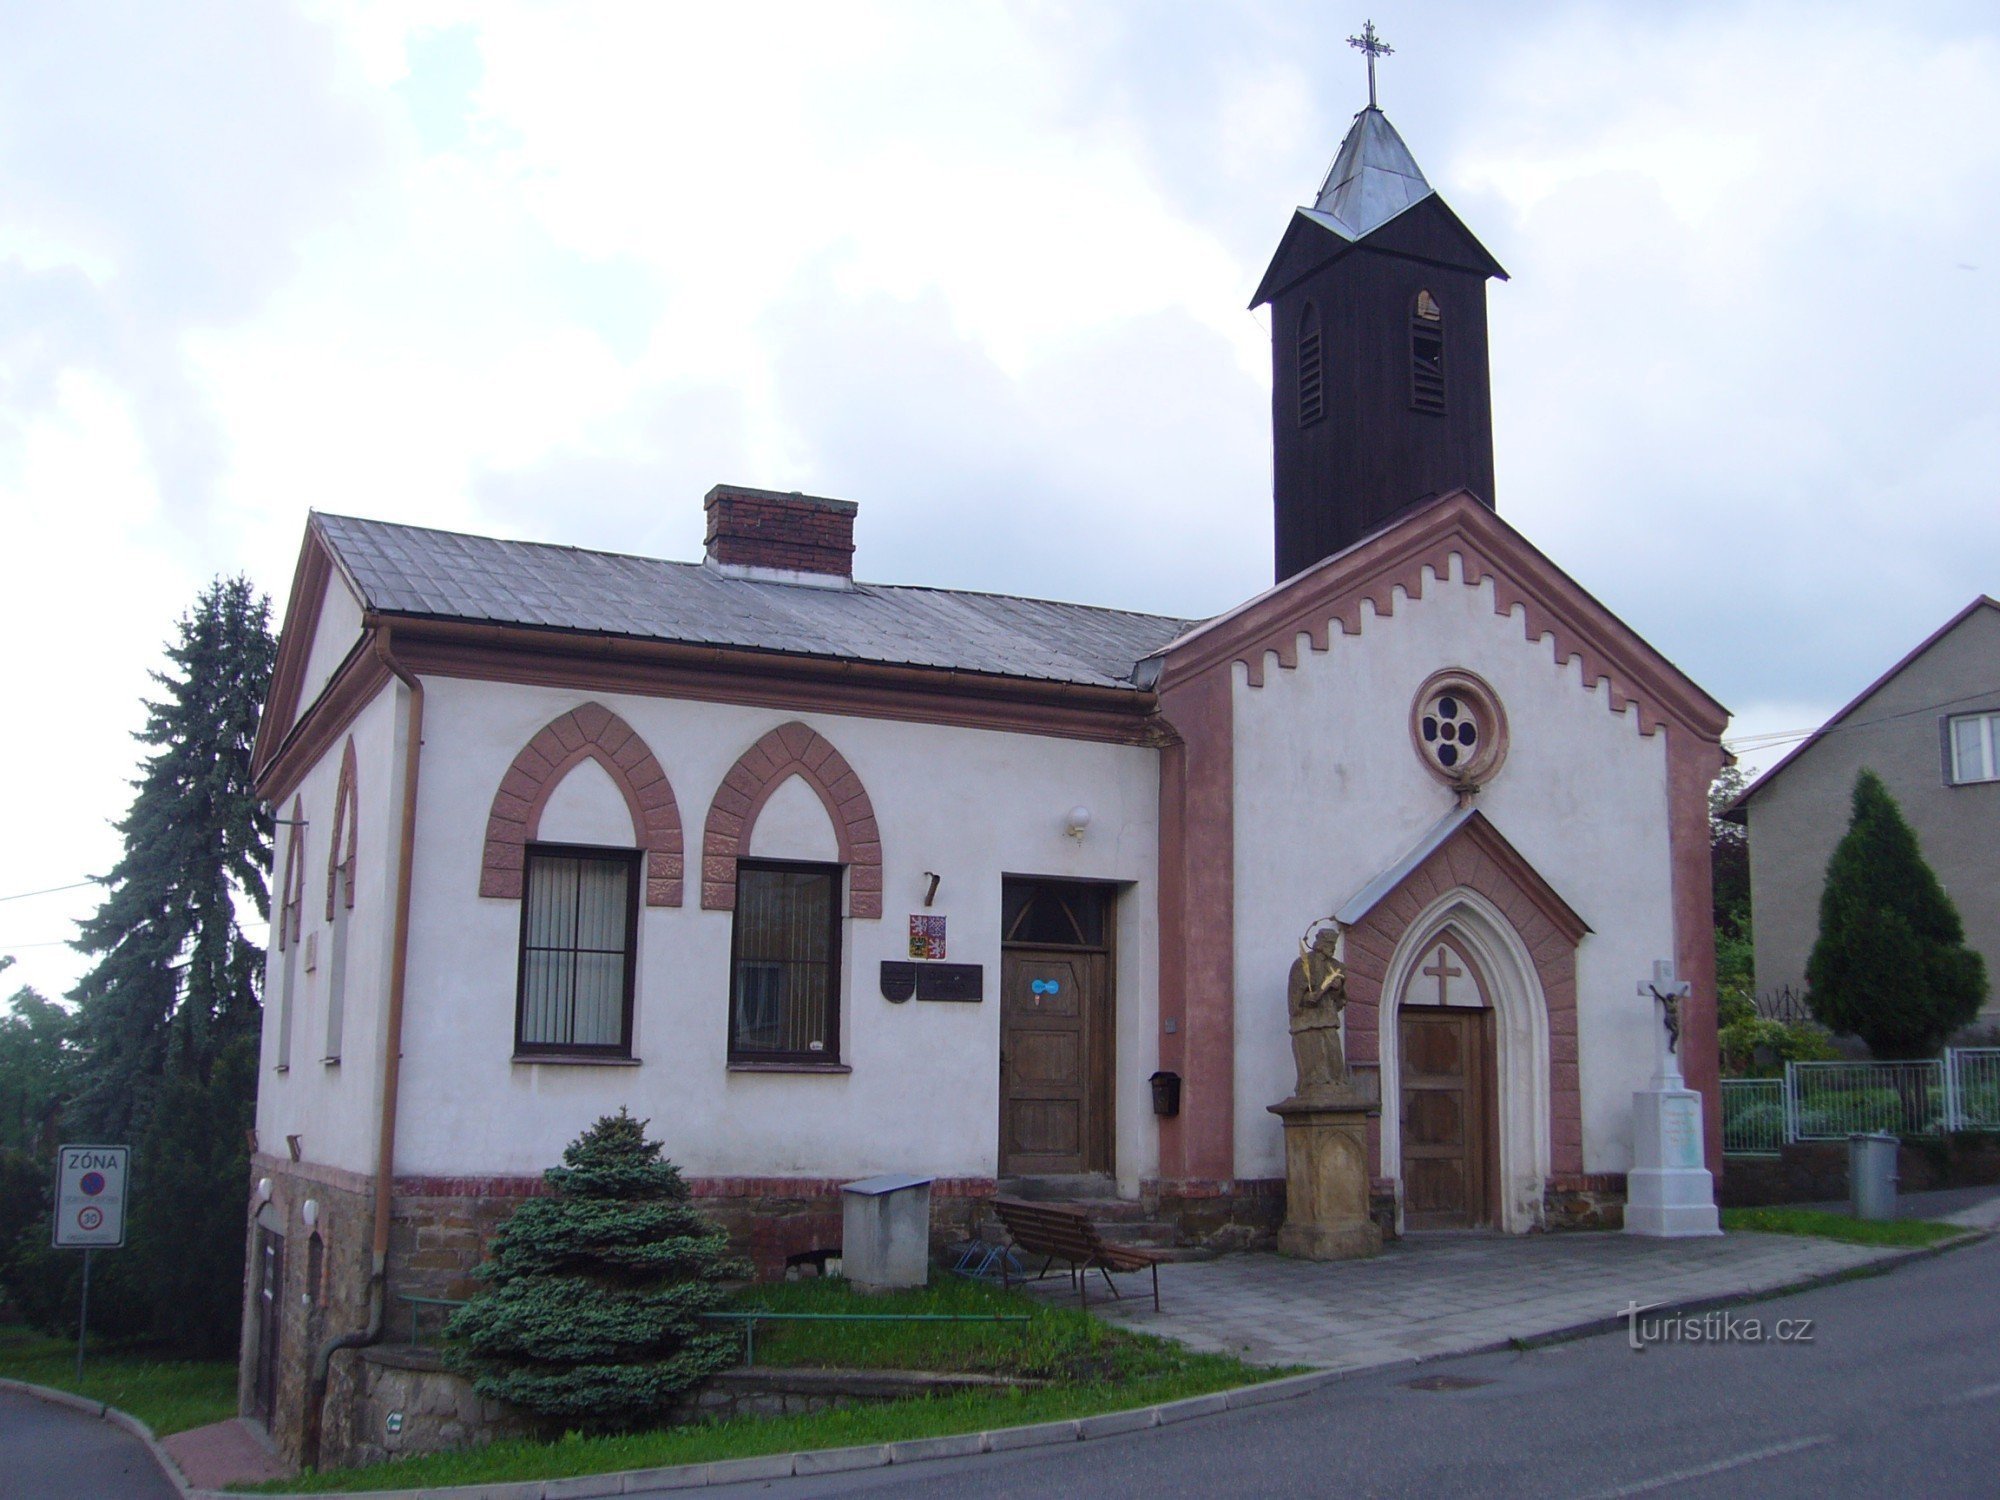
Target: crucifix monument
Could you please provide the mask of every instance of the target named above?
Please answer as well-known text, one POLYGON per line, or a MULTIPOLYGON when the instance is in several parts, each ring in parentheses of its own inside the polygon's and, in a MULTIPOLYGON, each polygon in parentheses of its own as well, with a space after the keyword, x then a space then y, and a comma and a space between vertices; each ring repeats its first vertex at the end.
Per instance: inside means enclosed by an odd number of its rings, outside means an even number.
POLYGON ((1638 983, 1637 993, 1657 1014, 1655 1073, 1648 1088, 1634 1093, 1633 1123, 1634 1135, 1633 1165, 1627 1179, 1626 1232, 1655 1238, 1720 1234, 1711 1175, 1704 1166, 1701 1096, 1686 1086, 1680 1067, 1679 1048, 1683 1021, 1682 1006, 1691 991, 1688 983, 1678 980, 1671 961, 1655 962, 1652 979, 1638 983))

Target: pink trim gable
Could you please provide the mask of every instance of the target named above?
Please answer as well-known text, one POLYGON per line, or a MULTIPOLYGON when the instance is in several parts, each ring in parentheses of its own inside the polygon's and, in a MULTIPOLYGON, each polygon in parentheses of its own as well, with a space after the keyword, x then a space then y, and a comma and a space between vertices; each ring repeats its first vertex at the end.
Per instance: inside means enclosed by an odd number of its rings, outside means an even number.
POLYGON ((545 804, 569 771, 585 760, 596 760, 620 790, 632 818, 635 842, 648 852, 646 901, 649 906, 679 907, 683 896, 684 854, 682 823, 671 784, 645 741, 617 715, 593 701, 553 719, 519 751, 495 794, 489 815, 480 880, 480 896, 519 900, 522 895, 526 845, 536 837, 545 804))
POLYGON ((1226 663, 1242 662, 1252 689, 1262 687, 1270 653, 1283 668, 1296 668, 1301 635, 1315 652, 1326 652, 1334 622, 1345 635, 1360 633, 1364 601, 1382 618, 1394 614, 1398 597, 1422 598, 1427 579, 1447 580, 1453 554, 1459 557, 1465 587, 1493 579, 1495 613, 1522 612, 1526 640, 1552 639, 1558 665, 1579 658, 1586 690, 1607 681, 1612 712, 1637 704, 1642 733, 1650 734, 1674 721, 1709 739, 1719 738, 1728 716, 1724 709, 1474 496, 1459 490, 1407 514, 1386 528, 1178 639, 1163 652, 1162 692, 1174 681, 1226 663))
POLYGON ((758 813, 778 787, 794 775, 806 782, 824 806, 835 832, 840 861, 848 866, 848 916, 879 920, 883 911, 882 854, 879 828, 867 790, 848 762, 832 744, 803 722, 791 721, 767 732, 733 764, 713 798, 705 825, 702 855, 702 908, 710 910, 734 910, 737 860, 748 848, 758 813))
POLYGON ((1357 1066, 1376 1066, 1380 1059, 1380 1021, 1389 964, 1411 925, 1433 902, 1455 888, 1476 891, 1507 917, 1529 953, 1548 1012, 1551 1166, 1557 1175, 1583 1172, 1577 1009, 1576 948, 1588 927, 1481 814, 1472 815, 1346 931, 1348 1002, 1346 1020, 1349 1059, 1357 1066))

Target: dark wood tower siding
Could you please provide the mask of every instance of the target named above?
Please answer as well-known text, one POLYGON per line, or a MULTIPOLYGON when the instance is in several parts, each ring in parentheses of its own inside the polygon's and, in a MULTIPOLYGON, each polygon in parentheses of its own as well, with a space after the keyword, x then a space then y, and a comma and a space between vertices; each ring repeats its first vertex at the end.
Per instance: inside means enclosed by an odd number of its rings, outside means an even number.
POLYGON ((1301 219, 1295 220, 1274 268, 1282 279, 1272 294, 1275 574, 1280 582, 1370 533, 1418 501, 1463 487, 1492 505, 1494 490, 1485 282, 1498 269, 1442 201, 1432 196, 1351 245, 1301 219), (1442 382, 1418 361, 1429 359, 1428 333, 1443 337, 1442 382), (1417 298, 1425 291, 1434 299, 1442 316, 1434 322, 1417 316, 1417 298))

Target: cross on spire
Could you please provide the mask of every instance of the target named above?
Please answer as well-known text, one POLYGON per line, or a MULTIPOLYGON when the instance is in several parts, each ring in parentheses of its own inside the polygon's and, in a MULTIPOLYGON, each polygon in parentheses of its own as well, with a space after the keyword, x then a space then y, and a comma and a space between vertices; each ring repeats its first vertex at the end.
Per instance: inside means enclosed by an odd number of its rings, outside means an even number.
POLYGON ((1349 45, 1363 52, 1367 59, 1369 94, 1369 109, 1377 109, 1375 64, 1378 56, 1393 55, 1394 48, 1379 38, 1371 19, 1365 22, 1363 32, 1359 35, 1347 39, 1349 45))

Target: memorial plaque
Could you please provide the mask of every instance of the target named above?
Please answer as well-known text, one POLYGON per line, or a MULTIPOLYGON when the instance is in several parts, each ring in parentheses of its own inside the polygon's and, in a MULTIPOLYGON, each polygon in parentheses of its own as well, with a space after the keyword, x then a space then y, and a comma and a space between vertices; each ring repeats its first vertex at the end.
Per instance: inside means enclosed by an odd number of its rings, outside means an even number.
POLYGON ((979 1002, 983 1000, 983 966, 974 964, 933 963, 916 966, 916 998, 920 1001, 979 1002))

